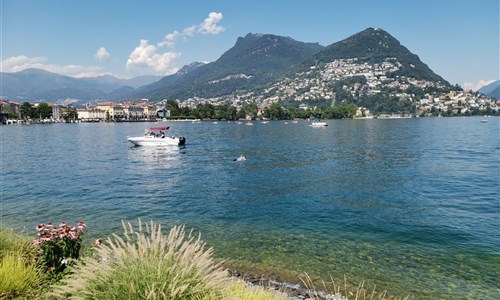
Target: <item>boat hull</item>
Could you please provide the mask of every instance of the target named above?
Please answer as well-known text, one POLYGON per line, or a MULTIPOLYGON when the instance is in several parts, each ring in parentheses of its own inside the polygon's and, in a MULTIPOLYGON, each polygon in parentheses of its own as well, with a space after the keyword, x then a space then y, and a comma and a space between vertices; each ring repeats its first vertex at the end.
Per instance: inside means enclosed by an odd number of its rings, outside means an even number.
POLYGON ((187 140, 183 137, 154 137, 147 136, 143 137, 129 137, 128 140, 129 141, 136 146, 175 146, 184 145, 186 141, 187 140))

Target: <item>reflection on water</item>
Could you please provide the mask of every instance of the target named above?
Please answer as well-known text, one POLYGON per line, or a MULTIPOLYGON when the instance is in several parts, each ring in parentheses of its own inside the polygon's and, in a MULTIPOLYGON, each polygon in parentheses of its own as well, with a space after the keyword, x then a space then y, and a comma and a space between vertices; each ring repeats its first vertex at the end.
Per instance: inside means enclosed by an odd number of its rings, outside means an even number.
POLYGON ((145 176, 143 185, 144 191, 168 190, 172 190, 176 188, 178 182, 181 178, 177 175, 179 170, 182 166, 181 155, 185 154, 184 150, 185 146, 166 146, 144 147, 131 146, 128 152, 128 159, 130 166, 128 169, 130 173, 139 173, 145 176))
POLYGON ((131 164, 135 164, 139 162, 143 162, 142 166, 137 167, 144 167, 144 171, 150 170, 154 170, 158 168, 177 168, 181 163, 180 156, 184 151, 185 146, 165 146, 145 147, 141 147, 131 146, 128 155, 128 159, 131 164))

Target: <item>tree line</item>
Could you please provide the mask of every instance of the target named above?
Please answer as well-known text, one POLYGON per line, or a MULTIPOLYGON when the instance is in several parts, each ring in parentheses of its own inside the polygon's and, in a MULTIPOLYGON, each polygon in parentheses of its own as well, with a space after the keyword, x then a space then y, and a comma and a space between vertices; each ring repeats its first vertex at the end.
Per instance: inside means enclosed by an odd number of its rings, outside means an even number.
POLYGON ((278 120, 301 119, 311 118, 332 119, 352 118, 356 114, 357 106, 351 103, 342 103, 337 105, 325 107, 326 106, 319 106, 312 108, 303 109, 290 105, 285 107, 281 103, 274 103, 260 110, 256 103, 246 103, 239 109, 234 106, 226 104, 215 105, 208 103, 200 103, 194 108, 180 107, 176 100, 168 100, 165 105, 165 109, 169 110, 171 118, 189 118, 227 120, 235 120, 248 118, 252 119, 263 118, 271 120, 278 120))
MULTIPOLYGON (((25 102, 20 105, 19 110, 19 114, 20 114, 19 118, 24 120, 33 119, 38 119, 42 120, 45 119, 49 119, 53 117, 52 112, 53 114, 52 107, 46 103, 42 102, 35 107, 28 102, 25 102)), ((61 107, 60 110, 61 115, 60 117, 66 121, 78 119, 77 112, 74 107, 61 107)))

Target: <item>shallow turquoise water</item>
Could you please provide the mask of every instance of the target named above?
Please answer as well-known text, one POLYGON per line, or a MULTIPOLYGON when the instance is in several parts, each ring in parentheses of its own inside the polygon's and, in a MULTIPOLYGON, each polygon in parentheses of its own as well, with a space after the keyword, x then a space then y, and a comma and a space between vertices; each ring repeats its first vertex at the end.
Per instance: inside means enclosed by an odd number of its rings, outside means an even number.
POLYGON ((142 134, 147 123, 1 126, 1 220, 3 224, 32 231, 37 222, 86 220, 92 237, 105 235, 120 229, 120 220, 153 219, 166 225, 185 224, 201 231, 203 239, 214 247, 217 256, 239 261, 243 266, 293 281, 302 272, 325 278, 343 279, 344 274, 355 283, 364 280, 399 296, 410 294, 419 299, 495 299, 500 290, 500 198, 500 118, 490 118, 486 124, 473 117, 389 120, 334 120, 326 128, 311 128, 305 121, 286 125, 281 121, 248 126, 225 122, 193 124, 184 122, 170 123, 173 134, 187 136, 187 146, 173 149, 132 147, 125 137, 142 134), (242 153, 249 159, 243 162, 232 161, 242 153))

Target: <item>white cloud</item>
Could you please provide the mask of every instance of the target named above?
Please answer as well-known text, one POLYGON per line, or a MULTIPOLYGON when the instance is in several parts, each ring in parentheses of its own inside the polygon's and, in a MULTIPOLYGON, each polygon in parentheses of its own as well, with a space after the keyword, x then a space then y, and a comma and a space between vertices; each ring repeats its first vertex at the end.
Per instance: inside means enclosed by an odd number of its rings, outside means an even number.
POLYGON ((226 30, 223 26, 217 25, 223 18, 223 13, 211 12, 205 20, 198 25, 194 25, 187 27, 180 31, 176 30, 166 35, 163 40, 155 45, 149 44, 148 40, 142 39, 137 47, 130 54, 126 64, 126 70, 134 75, 156 74, 157 75, 169 75, 176 72, 178 68, 173 66, 175 62, 181 55, 181 53, 173 51, 162 52, 158 49, 165 46, 174 47, 176 40, 180 37, 186 39, 197 34, 210 34, 215 35, 226 30))
POLYGON ((101 49, 100 47, 95 55, 96 58, 100 60, 106 60, 110 57, 110 53, 105 49, 107 48, 101 47, 101 49))
POLYGON ((198 32, 204 34, 213 34, 215 35, 219 33, 224 31, 226 29, 222 26, 216 24, 221 21, 223 17, 222 13, 211 12, 207 18, 199 26, 198 32))
POLYGON ((126 64, 126 70, 136 75, 156 74, 157 75, 167 75, 175 73, 179 69, 172 66, 173 62, 182 54, 173 51, 169 52, 159 53, 157 47, 148 43, 148 41, 143 39, 137 47, 130 54, 126 64))
POLYGON ((165 36, 164 41, 161 42, 157 44, 157 47, 161 47, 166 46, 173 47, 175 43, 176 38, 179 36, 179 32, 177 31, 173 31, 175 32, 170 33, 165 36))
POLYGON ((182 31, 184 36, 190 37, 194 35, 197 31, 198 27, 196 25, 192 25, 192 26, 186 28, 182 31))
POLYGON ((158 43, 156 47, 161 47, 166 46, 173 47, 177 38, 182 37, 185 39, 192 37, 197 34, 201 34, 208 35, 206 34, 216 35, 225 30, 225 27, 217 24, 223 19, 223 13, 211 12, 208 16, 203 22, 198 25, 194 25, 184 28, 181 32, 177 31, 170 33, 165 36, 163 41, 158 43))
POLYGON ((494 82, 496 80, 479 80, 479 82, 475 83, 465 82, 462 84, 462 88, 465 90, 470 90, 477 91, 481 88, 494 82))
POLYGON ((97 76, 106 74, 100 67, 94 66, 66 65, 64 66, 52 64, 47 63, 47 57, 29 57, 22 55, 19 56, 10 57, 0 62, 2 67, 1 67, 3 72, 18 72, 27 69, 31 68, 35 68, 45 70, 51 72, 74 77, 84 77, 97 76))

